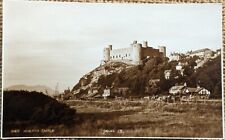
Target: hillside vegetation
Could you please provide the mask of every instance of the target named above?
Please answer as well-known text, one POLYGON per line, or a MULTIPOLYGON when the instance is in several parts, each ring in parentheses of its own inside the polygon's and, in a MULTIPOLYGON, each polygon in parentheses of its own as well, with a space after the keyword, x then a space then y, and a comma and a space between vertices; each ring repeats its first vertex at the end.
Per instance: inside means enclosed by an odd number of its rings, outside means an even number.
POLYGON ((41 92, 49 96, 52 96, 53 97, 56 93, 54 90, 47 86, 43 85, 15 85, 5 88, 5 90, 15 90, 20 91, 18 90, 31 91, 29 92, 34 91, 41 92))
MULTIPOLYGON (((143 65, 139 66, 127 67, 121 66, 120 72, 116 71, 108 75, 102 74, 98 80, 99 81, 90 86, 100 87, 101 90, 100 95, 106 87, 111 87, 115 88, 124 87, 128 87, 131 92, 125 96, 142 96, 160 94, 168 94, 169 88, 177 84, 178 85, 182 84, 187 83, 187 86, 194 87, 198 85, 207 89, 211 92, 210 98, 221 98, 222 87, 221 86, 221 57, 219 56, 214 59, 210 59, 201 67, 196 70, 193 68, 197 65, 195 61, 196 61, 197 57, 183 59, 182 61, 188 64, 187 66, 184 66, 184 75, 182 76, 175 68, 178 63, 177 61, 172 61, 170 62, 166 59, 158 57, 152 58, 146 61, 143 65), (167 80, 164 76, 164 70, 171 70, 171 78, 167 80), (150 81, 156 79, 161 80, 155 84, 152 84, 150 81)), ((80 82, 74 86, 73 91, 82 87, 80 82)), ((103 68, 109 65, 114 65, 114 62, 111 62, 99 67, 103 68)), ((89 83, 93 77, 93 71, 89 76, 89 83)), ((83 90, 81 94, 87 94, 87 90, 83 90)), ((118 68, 118 61, 116 65, 118 68)))
MULTIPOLYGON (((36 127, 42 125, 44 126, 53 125, 59 124, 68 125, 74 122, 74 121, 76 110, 70 108, 65 104, 60 103, 54 99, 50 97, 38 92, 18 91, 4 91, 3 96, 3 135, 6 136, 13 135, 10 131, 14 129, 19 128, 22 130, 28 125, 29 126, 36 127)), ((20 133, 16 134, 20 136, 20 133)))
POLYGON ((16 122, 16 121, 34 123, 52 124, 57 123, 66 123, 72 121, 75 114, 75 110, 74 109, 70 109, 67 105, 60 103, 54 99, 50 97, 38 92, 18 91, 4 91, 3 100, 4 98, 3 105, 3 123, 16 122))

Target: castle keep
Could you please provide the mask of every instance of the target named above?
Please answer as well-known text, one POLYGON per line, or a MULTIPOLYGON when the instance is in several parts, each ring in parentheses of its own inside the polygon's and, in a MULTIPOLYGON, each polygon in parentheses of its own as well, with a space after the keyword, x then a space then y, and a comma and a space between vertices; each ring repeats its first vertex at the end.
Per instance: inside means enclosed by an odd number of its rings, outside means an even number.
POLYGON ((135 41, 129 46, 131 47, 126 48, 116 49, 112 49, 112 45, 110 45, 106 48, 104 48, 103 53, 103 63, 106 63, 110 61, 120 61, 136 65, 141 65, 143 62, 143 60, 149 57, 154 57, 158 56, 162 57, 166 57, 166 47, 164 46, 159 46, 159 48, 157 49, 155 49, 149 46, 147 41, 144 41, 143 44, 141 44, 136 41, 135 41))

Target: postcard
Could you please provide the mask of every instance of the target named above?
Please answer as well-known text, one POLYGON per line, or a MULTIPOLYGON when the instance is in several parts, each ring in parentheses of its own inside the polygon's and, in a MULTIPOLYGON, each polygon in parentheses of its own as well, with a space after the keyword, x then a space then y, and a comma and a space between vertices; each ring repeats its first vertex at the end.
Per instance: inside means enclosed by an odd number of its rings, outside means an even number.
POLYGON ((113 138, 217 138, 223 138, 223 82, 222 73, 223 67, 222 56, 223 52, 222 11, 222 3, 217 3, 161 4, 141 3, 91 3, 73 2, 9 0, 3 2, 3 75, 2 79, 3 85, 2 100, 2 130, 1 137, 6 139, 33 138, 113 138))

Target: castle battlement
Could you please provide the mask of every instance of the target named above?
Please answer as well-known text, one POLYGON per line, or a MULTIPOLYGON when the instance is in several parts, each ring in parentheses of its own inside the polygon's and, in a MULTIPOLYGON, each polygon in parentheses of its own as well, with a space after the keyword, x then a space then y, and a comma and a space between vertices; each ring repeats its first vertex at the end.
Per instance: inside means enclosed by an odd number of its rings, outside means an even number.
POLYGON ((154 57, 158 56, 162 57, 166 57, 166 47, 164 46, 159 46, 158 49, 154 49, 153 47, 148 46, 148 42, 146 41, 143 42, 143 44, 136 42, 138 41, 133 41, 133 42, 130 46, 130 47, 118 49, 113 49, 111 44, 103 50, 103 62, 105 63, 111 61, 116 61, 129 62, 135 65, 141 65, 143 62, 143 60, 149 57, 154 57))

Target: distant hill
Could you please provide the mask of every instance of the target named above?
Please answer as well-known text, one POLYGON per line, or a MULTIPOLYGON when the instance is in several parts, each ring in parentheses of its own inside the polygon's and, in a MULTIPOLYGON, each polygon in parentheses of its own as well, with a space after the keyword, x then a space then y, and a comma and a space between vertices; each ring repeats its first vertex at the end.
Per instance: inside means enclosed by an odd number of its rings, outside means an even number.
POLYGON ((41 92, 45 94, 50 96, 54 96, 55 95, 55 91, 49 87, 48 87, 44 85, 36 85, 32 86, 28 85, 14 85, 12 86, 11 86, 7 88, 3 89, 6 90, 17 90, 32 91, 41 92))

